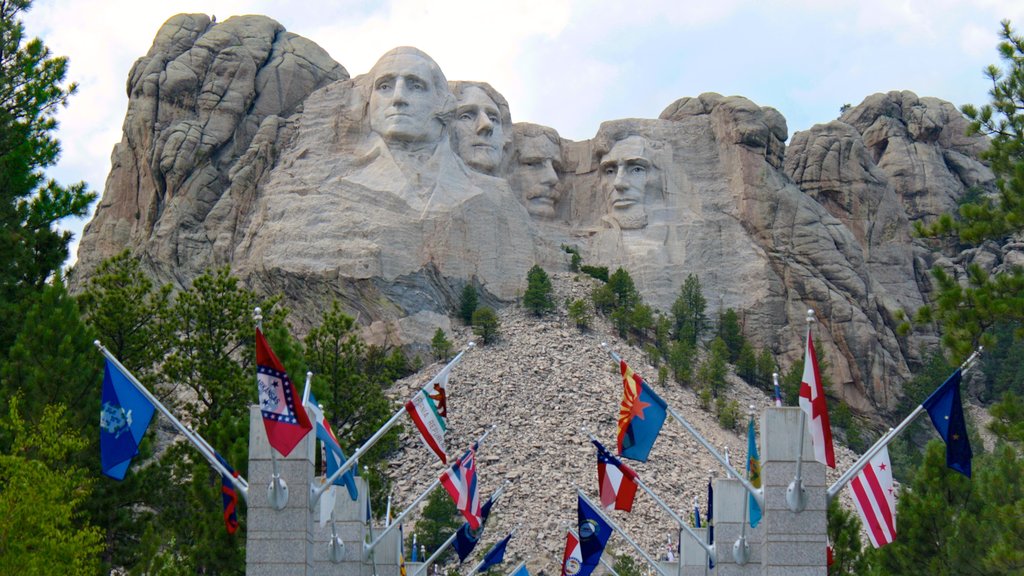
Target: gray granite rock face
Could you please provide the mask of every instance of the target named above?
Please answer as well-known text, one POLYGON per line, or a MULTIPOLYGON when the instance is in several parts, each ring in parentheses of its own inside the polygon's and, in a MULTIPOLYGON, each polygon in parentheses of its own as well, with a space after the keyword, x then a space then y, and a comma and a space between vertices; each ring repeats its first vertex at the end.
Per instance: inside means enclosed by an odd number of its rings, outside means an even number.
MULTIPOLYGON (((413 48, 392 49, 367 73, 353 78, 316 45, 262 16, 236 17, 215 25, 202 15, 179 15, 170 19, 128 76, 129 107, 102 201, 82 240, 75 282, 87 277, 101 260, 130 247, 158 279, 184 286, 208 267, 228 264, 252 289, 284 293, 300 329, 309 326, 336 298, 373 333, 421 343, 445 320, 467 282, 477 287, 486 303, 503 306, 525 292, 527 270, 536 263, 555 273, 569 267, 562 245, 576 246, 587 264, 627 268, 647 302, 667 312, 688 273, 699 276, 713 317, 720 306, 740 312, 746 336, 786 366, 802 357, 805 311, 814 308, 819 319, 818 348, 828 356, 836 392, 860 411, 892 407, 921 350, 934 336, 898 337, 896 311, 920 307, 931 290, 927 269, 941 261, 957 271, 974 253, 942 260, 911 238, 910 223, 950 210, 968 188, 992 189, 992 174, 977 158, 987 141, 964 136, 965 120, 949 103, 904 92, 877 93, 831 122, 791 136, 782 114, 744 98, 709 93, 672 102, 658 118, 605 121, 592 139, 570 142, 548 127, 513 122, 514 110, 494 88, 482 82, 449 81, 432 58, 413 48)), ((996 248, 991 267, 1013 260, 996 248)))

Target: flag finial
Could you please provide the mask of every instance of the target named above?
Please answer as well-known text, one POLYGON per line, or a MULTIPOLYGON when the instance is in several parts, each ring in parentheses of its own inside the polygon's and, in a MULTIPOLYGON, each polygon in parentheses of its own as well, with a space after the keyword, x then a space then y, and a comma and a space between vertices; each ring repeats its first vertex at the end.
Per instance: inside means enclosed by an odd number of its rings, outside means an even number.
POLYGON ((263 319, 262 310, 260 307, 254 307, 253 319, 257 326, 258 327, 262 327, 262 323, 263 319))
POLYGON ((807 322, 810 323, 810 322, 814 322, 815 318, 815 313, 813 309, 808 309, 807 312, 807 322))

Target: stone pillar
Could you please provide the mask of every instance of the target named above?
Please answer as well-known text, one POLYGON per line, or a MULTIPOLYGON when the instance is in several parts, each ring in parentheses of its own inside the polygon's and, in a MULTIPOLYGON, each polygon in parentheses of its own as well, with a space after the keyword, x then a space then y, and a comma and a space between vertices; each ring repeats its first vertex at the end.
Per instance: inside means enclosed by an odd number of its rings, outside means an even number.
POLYGON ((771 407, 764 411, 761 418, 762 442, 761 458, 762 462, 761 477, 765 495, 765 510, 759 529, 763 528, 764 541, 761 560, 765 576, 827 576, 826 553, 826 487, 825 467, 815 460, 809 433, 806 428, 803 437, 799 435, 802 411, 795 407, 771 407), (800 513, 791 512, 786 501, 786 491, 796 472, 796 450, 802 448, 802 478, 807 497, 807 507, 800 513))
POLYGON ((331 561, 329 545, 332 534, 330 521, 322 528, 319 524, 319 508, 323 500, 318 503, 315 515, 314 538, 315 543, 313 556, 315 568, 313 573, 317 576, 370 576, 372 571, 370 565, 363 562, 363 545, 366 535, 366 519, 367 501, 369 497, 368 484, 363 478, 356 476, 355 480, 358 491, 358 499, 353 501, 344 485, 334 487, 336 495, 334 511, 335 526, 338 534, 344 542, 344 550, 341 562, 336 563, 331 561))
POLYGON ((309 509, 310 484, 314 476, 314 456, 315 436, 311 431, 295 448, 286 459, 278 455, 278 468, 289 489, 288 505, 282 510, 275 510, 269 505, 267 488, 274 474, 270 449, 259 406, 250 406, 249 458, 248 475, 249 486, 247 512, 246 576, 307 576, 313 574, 313 517, 309 509))
POLYGON ((718 576, 746 576, 761 574, 760 549, 751 537, 752 533, 748 524, 745 529, 750 551, 747 563, 742 565, 736 563, 733 553, 733 547, 740 535, 744 525, 747 521, 744 506, 749 494, 737 479, 719 478, 714 481, 714 537, 716 564, 714 573, 718 576))
MULTIPOLYGON (((707 555, 705 550, 688 532, 684 531, 682 535, 682 543, 680 557, 679 561, 683 564, 681 572, 682 576, 704 576, 707 565, 707 555)), ((703 542, 707 543, 707 528, 695 528, 694 531, 703 542)))

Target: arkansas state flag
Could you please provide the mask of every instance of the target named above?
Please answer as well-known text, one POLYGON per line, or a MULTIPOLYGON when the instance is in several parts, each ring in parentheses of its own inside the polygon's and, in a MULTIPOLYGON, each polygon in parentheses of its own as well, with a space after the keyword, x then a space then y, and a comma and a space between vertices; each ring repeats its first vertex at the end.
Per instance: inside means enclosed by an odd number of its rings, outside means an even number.
POLYGON ((469 450, 441 475, 440 481, 452 498, 457 508, 461 511, 472 530, 478 530, 481 525, 481 505, 478 494, 475 454, 478 447, 476 442, 469 450))
POLYGON ((808 325, 805 353, 804 368, 799 395, 799 404, 802 410, 806 413, 816 460, 832 468, 836 467, 832 436, 824 391, 810 329, 808 325))
POLYGON ((648 385, 640 376, 634 373, 624 360, 620 360, 620 368, 623 379, 623 393, 618 420, 618 428, 617 447, 619 455, 646 463, 653 444, 658 436, 666 416, 667 404, 648 385))
POLYGON ((257 378, 259 393, 259 401, 268 440, 271 446, 284 456, 288 456, 295 447, 313 427, 305 410, 300 407, 301 397, 287 375, 281 363, 274 354, 259 328, 256 329, 257 378))
POLYGON ((850 481, 849 485, 858 514, 873 546, 878 548, 895 540, 896 535, 895 512, 895 490, 888 450, 884 446, 855 477, 850 481))
POLYGON ((597 470, 601 505, 607 510, 617 509, 630 512, 634 501, 637 488, 637 473, 609 453, 601 443, 596 440, 591 440, 597 449, 597 470))
POLYGON ((579 540, 576 534, 571 529, 567 531, 567 539, 563 557, 561 576, 578 576, 582 567, 582 555, 579 540))

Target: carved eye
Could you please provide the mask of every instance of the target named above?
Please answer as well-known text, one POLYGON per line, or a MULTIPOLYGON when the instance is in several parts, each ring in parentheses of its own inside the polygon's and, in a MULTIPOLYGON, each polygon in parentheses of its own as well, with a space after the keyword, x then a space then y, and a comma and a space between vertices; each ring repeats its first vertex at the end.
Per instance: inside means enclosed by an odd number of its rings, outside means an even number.
POLYGON ((604 168, 604 174, 608 176, 614 176, 616 173, 616 168, 611 166, 604 168))
POLYGON ((391 89, 391 85, 390 82, 385 81, 378 84, 376 89, 379 91, 386 91, 391 89))
POLYGON ((531 168, 535 168, 539 167, 541 163, 539 161, 535 160, 525 160, 520 163, 523 165, 531 168))
POLYGON ((499 123, 499 119, 497 115, 489 114, 488 117, 491 122, 496 124, 499 123))
POLYGON ((470 121, 473 119, 473 115, 468 112, 464 112, 459 115, 459 119, 465 121, 470 121))
POLYGON ((635 165, 630 168, 630 172, 635 175, 640 175, 645 173, 647 169, 642 166, 636 165, 635 165))
POLYGON ((418 91, 426 91, 427 89, 426 85, 422 82, 418 81, 410 81, 410 89, 418 91))

